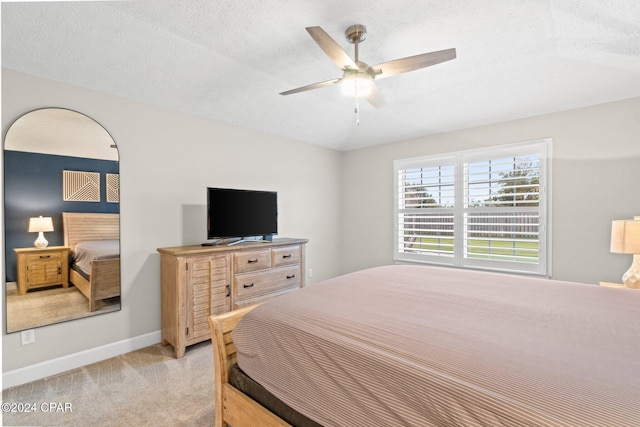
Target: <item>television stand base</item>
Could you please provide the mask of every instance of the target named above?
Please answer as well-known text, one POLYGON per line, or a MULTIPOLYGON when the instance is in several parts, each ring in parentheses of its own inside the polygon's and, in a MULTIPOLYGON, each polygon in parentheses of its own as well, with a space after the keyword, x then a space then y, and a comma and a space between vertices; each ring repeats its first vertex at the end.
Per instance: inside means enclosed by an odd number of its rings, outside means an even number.
POLYGON ((228 244, 227 246, 233 246, 241 244, 268 243, 270 243, 270 241, 266 240, 243 239, 236 241, 228 244))

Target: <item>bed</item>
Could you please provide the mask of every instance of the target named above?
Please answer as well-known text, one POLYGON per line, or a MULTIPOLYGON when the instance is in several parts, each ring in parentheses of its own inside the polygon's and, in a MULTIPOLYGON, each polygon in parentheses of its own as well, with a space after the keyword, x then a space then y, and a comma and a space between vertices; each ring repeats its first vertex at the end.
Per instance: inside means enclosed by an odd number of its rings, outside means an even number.
POLYGON ((120 296, 119 214, 107 213, 75 213, 63 212, 64 245, 70 247, 72 256, 69 280, 89 300, 89 311, 95 311, 99 306, 99 301, 120 296))
POLYGON ((639 426, 640 418, 640 291, 501 274, 434 267, 397 265, 369 269, 322 282, 254 306, 209 318, 213 338, 216 391, 216 426, 266 426, 309 425, 274 409, 273 399, 319 426, 419 425, 424 426, 639 426), (268 393, 268 398, 239 390, 244 380, 234 380, 238 372, 268 393))

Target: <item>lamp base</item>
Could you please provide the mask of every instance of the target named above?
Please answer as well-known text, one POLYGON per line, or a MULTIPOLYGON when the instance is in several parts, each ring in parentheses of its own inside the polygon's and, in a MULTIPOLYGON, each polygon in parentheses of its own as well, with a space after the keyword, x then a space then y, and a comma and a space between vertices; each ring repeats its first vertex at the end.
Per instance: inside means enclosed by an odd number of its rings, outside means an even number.
POLYGON ((36 239, 34 243, 35 247, 40 248, 45 248, 48 246, 48 242, 45 238, 43 234, 43 232, 39 232, 38 238, 36 239))
POLYGON ((640 255, 634 253, 633 258, 633 263, 629 269, 622 277, 623 284, 628 288, 640 289, 640 255))

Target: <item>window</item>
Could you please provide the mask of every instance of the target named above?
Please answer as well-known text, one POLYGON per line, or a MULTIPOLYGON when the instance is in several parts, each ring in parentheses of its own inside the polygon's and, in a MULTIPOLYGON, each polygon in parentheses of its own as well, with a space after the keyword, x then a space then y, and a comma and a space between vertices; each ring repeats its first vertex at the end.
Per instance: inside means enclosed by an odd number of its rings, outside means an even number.
POLYGON ((395 175, 395 260, 400 261, 435 263, 466 267, 545 275, 550 276, 549 219, 549 180, 551 139, 529 142, 435 156, 398 160, 394 161, 395 175))

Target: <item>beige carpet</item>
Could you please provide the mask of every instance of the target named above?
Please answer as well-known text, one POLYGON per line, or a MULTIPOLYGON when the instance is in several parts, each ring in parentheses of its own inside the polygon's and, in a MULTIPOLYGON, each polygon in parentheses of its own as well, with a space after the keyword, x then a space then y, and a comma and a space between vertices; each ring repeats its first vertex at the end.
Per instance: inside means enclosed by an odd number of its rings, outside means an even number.
POLYGON ((19 295, 14 283, 7 283, 6 309, 7 315, 7 329, 8 333, 75 319, 120 310, 120 298, 118 297, 96 302, 98 309, 90 313, 88 300, 74 285, 68 288, 58 287, 48 289, 31 291, 23 295, 19 295))
POLYGON ((214 422, 214 388, 212 344, 208 341, 187 348, 186 357, 176 360, 171 346, 156 345, 44 379, 2 391, 3 415, 2 425, 9 426, 212 426, 214 422), (7 404, 35 404, 35 411, 30 413, 17 413, 5 412, 7 404), (57 404, 63 410, 66 403, 71 411, 51 412, 42 410, 51 408, 49 403, 57 404))

